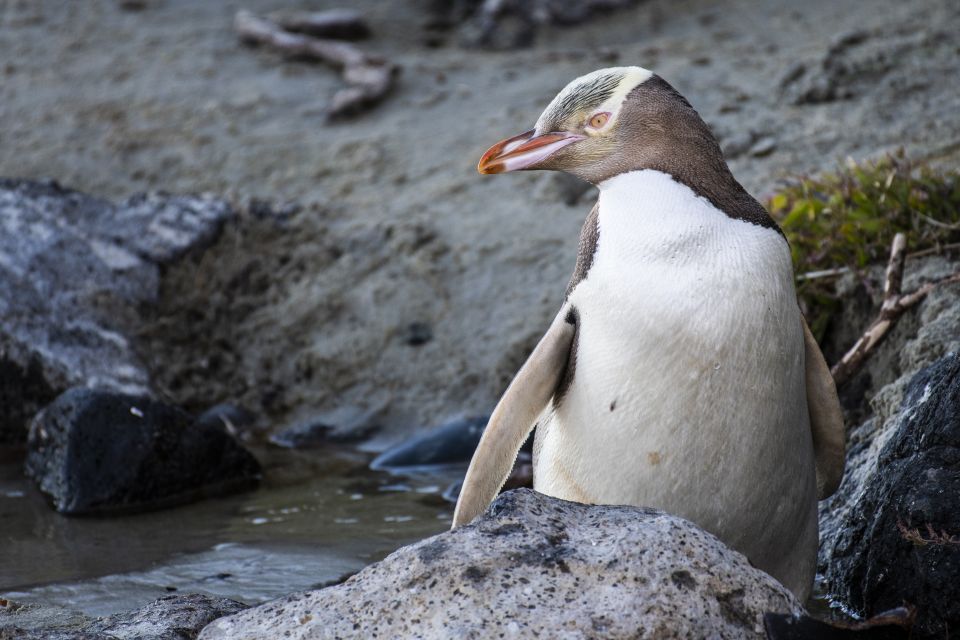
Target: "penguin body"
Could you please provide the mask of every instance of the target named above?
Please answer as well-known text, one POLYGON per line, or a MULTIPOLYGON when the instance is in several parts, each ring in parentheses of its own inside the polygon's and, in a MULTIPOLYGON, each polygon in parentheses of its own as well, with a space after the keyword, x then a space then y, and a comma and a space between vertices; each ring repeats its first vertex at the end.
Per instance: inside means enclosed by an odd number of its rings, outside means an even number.
POLYGON ((643 170, 618 175, 600 184, 595 251, 590 268, 571 290, 566 303, 576 316, 573 363, 565 388, 553 397, 537 425, 534 452, 534 488, 547 495, 585 503, 649 505, 689 519, 719 537, 796 591, 813 581, 817 543, 815 462, 804 385, 804 344, 787 244, 777 231, 725 216, 687 187, 660 171, 643 170))
POLYGON ((535 427, 534 489, 551 496, 585 503, 651 506, 687 518, 741 552, 804 600, 813 586, 818 538, 816 500, 835 491, 845 463, 843 422, 832 378, 798 308, 788 243, 775 223, 731 175, 714 137, 689 103, 661 78, 638 66, 599 70, 571 82, 544 111, 533 130, 495 144, 480 161, 481 173, 534 169, 564 170, 595 184, 601 195, 583 227, 574 273, 557 316, 496 407, 467 472, 454 517, 454 527, 470 521, 498 492, 526 435, 535 427))

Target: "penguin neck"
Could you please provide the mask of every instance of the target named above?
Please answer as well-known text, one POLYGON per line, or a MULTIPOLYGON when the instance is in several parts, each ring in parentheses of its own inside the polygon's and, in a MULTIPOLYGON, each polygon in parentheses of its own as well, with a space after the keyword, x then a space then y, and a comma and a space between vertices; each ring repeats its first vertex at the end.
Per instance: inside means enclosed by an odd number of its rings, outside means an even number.
POLYGON ((726 215, 711 202, 667 173, 648 168, 619 174, 600 183, 598 218, 600 251, 630 262, 669 261, 708 262, 712 259, 720 259, 722 254, 739 251, 743 242, 751 242, 753 238, 783 243, 775 230, 726 215))

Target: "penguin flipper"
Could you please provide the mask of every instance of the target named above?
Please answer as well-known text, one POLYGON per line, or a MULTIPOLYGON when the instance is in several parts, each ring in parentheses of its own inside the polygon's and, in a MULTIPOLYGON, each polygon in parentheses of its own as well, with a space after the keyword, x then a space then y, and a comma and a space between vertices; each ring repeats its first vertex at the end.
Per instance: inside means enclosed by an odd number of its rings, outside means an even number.
POLYGON ((806 322, 801 316, 804 334, 806 371, 805 375, 807 402, 813 439, 818 495, 818 499, 825 499, 835 492, 842 479, 845 463, 845 428, 835 383, 821 351, 806 322))
POLYGON ((508 387, 491 416, 471 461, 464 480, 454 514, 452 529, 469 523, 492 502, 508 477, 521 447, 534 426, 536 420, 551 398, 565 370, 575 332, 575 325, 567 321, 567 311, 565 307, 556 317, 547 331, 508 387))

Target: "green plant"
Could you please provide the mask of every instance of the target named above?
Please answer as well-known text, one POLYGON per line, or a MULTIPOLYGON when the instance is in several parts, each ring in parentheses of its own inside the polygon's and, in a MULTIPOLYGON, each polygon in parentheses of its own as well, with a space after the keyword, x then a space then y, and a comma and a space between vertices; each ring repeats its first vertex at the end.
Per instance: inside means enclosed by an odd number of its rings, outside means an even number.
POLYGON ((771 214, 779 223, 790 243, 797 280, 798 295, 815 337, 822 338, 832 315, 839 306, 831 276, 847 271, 862 272, 866 266, 887 260, 893 236, 899 232, 906 232, 909 252, 941 250, 960 241, 960 171, 935 169, 926 164, 911 161, 901 152, 874 162, 856 164, 852 161, 835 172, 818 176, 792 179, 766 203, 771 214))

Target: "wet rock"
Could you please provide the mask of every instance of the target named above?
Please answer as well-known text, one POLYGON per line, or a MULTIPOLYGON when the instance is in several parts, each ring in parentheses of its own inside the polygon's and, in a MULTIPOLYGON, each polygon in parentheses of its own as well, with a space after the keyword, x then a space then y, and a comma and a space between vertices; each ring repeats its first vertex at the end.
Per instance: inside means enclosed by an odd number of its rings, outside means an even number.
POLYGON ((401 549, 336 587, 292 595, 211 623, 199 636, 206 640, 271 638, 380 637, 474 638, 508 636, 575 637, 632 638, 693 637, 763 638, 763 612, 800 613, 803 609, 793 596, 770 576, 750 566, 745 558, 687 521, 655 510, 617 506, 590 506, 553 499, 526 489, 500 495, 485 515, 472 524, 401 549))
POLYGON ((194 640, 205 625, 220 617, 237 613, 247 606, 231 599, 195 594, 163 597, 150 604, 135 610, 95 619, 54 607, 41 607, 8 603, 0 608, 0 640, 14 639, 33 640, 194 640))
POLYGON ((39 409, 70 386, 95 386, 139 395, 151 391, 146 368, 132 350, 130 336, 139 323, 141 306, 156 301, 161 267, 214 240, 233 213, 225 202, 209 198, 155 194, 136 196, 118 205, 49 183, 0 178, 0 348, 0 442, 24 441, 28 422, 39 409))
POLYGON ((245 604, 230 599, 199 594, 188 594, 180 596, 169 596, 161 598, 150 604, 133 611, 113 615, 100 620, 91 627, 95 632, 120 640, 194 640, 202 628, 214 620, 224 616, 235 614, 247 608, 245 604))
POLYGON ((866 422, 852 434, 853 447, 849 455, 850 472, 836 498, 826 505, 820 559, 828 590, 848 606, 868 616, 907 603, 917 607, 917 621, 913 631, 913 638, 943 638, 948 629, 960 628, 960 354, 952 353, 916 374, 908 383, 898 412, 885 420, 882 415, 866 422))
POLYGON ((371 468, 378 470, 458 464, 469 462, 478 443, 488 420, 488 416, 473 416, 453 420, 444 425, 406 441, 382 453, 371 464, 371 468))
POLYGON ((256 459, 219 425, 197 423, 182 410, 144 397, 74 387, 63 394, 36 416, 30 428, 26 472, 50 498, 58 512, 71 515, 97 514, 158 508, 186 502, 210 494, 251 487, 259 477, 260 469, 256 459))

